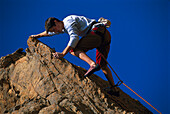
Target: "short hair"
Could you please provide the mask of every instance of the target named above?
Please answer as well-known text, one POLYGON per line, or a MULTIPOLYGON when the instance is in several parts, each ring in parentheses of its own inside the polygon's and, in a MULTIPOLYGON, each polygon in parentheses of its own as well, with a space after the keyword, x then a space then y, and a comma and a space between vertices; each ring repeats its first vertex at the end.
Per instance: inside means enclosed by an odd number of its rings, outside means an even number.
POLYGON ((60 21, 60 20, 54 17, 49 17, 45 22, 45 28, 47 33, 50 31, 48 30, 54 26, 56 26, 54 20, 58 21, 59 23, 60 21))

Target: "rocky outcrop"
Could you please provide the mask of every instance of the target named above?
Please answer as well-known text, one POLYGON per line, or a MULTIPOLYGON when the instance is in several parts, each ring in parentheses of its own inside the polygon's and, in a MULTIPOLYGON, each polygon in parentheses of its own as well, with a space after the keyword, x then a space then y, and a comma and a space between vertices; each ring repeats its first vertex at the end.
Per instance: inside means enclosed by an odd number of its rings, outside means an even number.
POLYGON ((133 113, 142 114, 147 114, 152 113, 147 109, 138 101, 132 98, 118 88, 120 92, 120 97, 112 96, 102 89, 110 85, 108 82, 95 75, 89 77, 84 79, 83 76, 86 70, 80 67, 74 65, 69 62, 64 58, 60 59, 53 58, 52 53, 54 50, 38 40, 31 38, 29 38, 27 42, 29 47, 26 49, 26 53, 21 51, 24 49, 20 49, 15 52, 0 59, 0 113, 9 113, 16 114, 20 113, 27 114, 62 114, 66 113, 71 114, 71 113, 84 114, 100 113, 109 114, 129 114, 133 113))

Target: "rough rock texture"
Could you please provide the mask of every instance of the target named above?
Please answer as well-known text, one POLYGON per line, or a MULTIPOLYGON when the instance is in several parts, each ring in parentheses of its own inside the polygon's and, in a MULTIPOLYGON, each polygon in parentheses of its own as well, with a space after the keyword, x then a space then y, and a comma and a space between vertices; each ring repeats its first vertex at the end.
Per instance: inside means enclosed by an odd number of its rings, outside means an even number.
POLYGON ((95 75, 89 77, 84 79, 83 76, 86 70, 72 64, 63 58, 61 59, 56 59, 52 57, 53 50, 49 47, 41 42, 33 38, 29 38, 27 42, 29 48, 26 49, 26 53, 22 52, 23 49, 20 49, 15 52, 0 59, 0 113, 25 114, 70 114, 74 113, 81 114, 91 114, 95 113, 114 114, 130 114, 134 113, 141 114, 147 114, 152 113, 147 109, 138 101, 132 98, 119 89, 120 93, 119 97, 109 95, 103 88, 109 86, 108 82, 95 75))

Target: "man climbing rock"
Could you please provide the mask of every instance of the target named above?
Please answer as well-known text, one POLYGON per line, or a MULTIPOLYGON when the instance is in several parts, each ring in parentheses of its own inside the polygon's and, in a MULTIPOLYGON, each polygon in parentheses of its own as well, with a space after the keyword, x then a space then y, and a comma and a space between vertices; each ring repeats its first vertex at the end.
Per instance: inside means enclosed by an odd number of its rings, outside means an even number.
POLYGON ((84 76, 86 77, 101 69, 105 75, 109 82, 111 86, 111 90, 116 91, 115 84, 112 75, 111 71, 107 65, 106 61, 101 57, 103 56, 107 59, 110 48, 111 36, 105 25, 102 23, 96 22, 95 19, 90 19, 83 16, 71 15, 66 17, 63 21, 61 21, 56 18, 52 17, 48 18, 45 22, 45 31, 39 34, 35 35, 31 35, 30 37, 34 38, 38 38, 46 36, 50 36, 62 33, 66 33, 70 35, 70 39, 67 46, 63 51, 64 52, 57 52, 53 53, 53 56, 57 58, 61 58, 63 57, 69 52, 73 55, 78 57, 86 62, 90 65, 90 67, 84 76), (95 62, 85 53, 89 50, 93 49, 96 48, 96 62, 95 62))

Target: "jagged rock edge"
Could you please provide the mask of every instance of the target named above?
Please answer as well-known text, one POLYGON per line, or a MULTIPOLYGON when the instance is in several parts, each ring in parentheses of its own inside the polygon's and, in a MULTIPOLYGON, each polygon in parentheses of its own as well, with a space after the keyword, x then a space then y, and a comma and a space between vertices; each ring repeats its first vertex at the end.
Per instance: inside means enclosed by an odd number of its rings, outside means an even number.
MULTIPOLYGON (((46 45, 49 49, 51 53, 55 51, 54 50, 50 48, 50 47, 43 43, 37 40, 33 39, 31 39, 34 43, 35 46, 37 46, 39 42, 40 43, 43 45, 46 45)), ((13 63, 12 61, 10 65, 6 65, 5 67, 4 66, 0 68, 4 68, 5 68, 9 66, 12 64, 15 64, 15 62, 25 56, 25 54, 21 54, 21 56, 17 59, 14 61, 13 59, 13 63)), ((74 72, 78 71, 77 72, 81 71, 80 72, 82 71, 85 72, 85 69, 84 69, 80 67, 74 66, 76 65, 70 64, 76 69, 78 69, 74 72)), ((117 99, 120 99, 113 96, 110 96, 110 95, 104 92, 106 95, 107 96, 111 98, 115 101, 119 102, 119 100, 117 99)), ((34 51, 35 50, 32 50, 30 51, 31 47, 30 49, 31 46, 29 46, 29 48, 26 49, 27 54, 33 54, 29 52, 34 51)), ((95 81, 96 78, 99 78, 95 76, 95 75, 91 76, 94 78, 88 78, 97 84, 98 85, 95 81)), ((68 61, 64 59, 59 59, 62 61, 69 63, 68 61)), ((15 53, 14 51, 15 54, 18 53, 18 49, 15 53)), ((52 53, 51 56, 51 61, 53 58, 52 57, 52 53)), ((44 108, 45 108, 44 106, 43 108, 38 111, 40 111, 44 108)), ((32 99, 35 99, 37 98, 37 96, 34 98, 32 99)), ((18 107, 20 106, 16 106, 14 107, 18 107)), ((47 98, 49 96, 48 94, 47 98)), ((28 42, 30 39, 29 37, 29 39, 28 42)), ((125 106, 120 106, 123 107, 125 106)), ((27 44, 29 45, 29 43, 27 44)), ((122 102, 121 104, 123 104, 122 102)), ((49 106, 45 106, 47 107, 49 106)))

